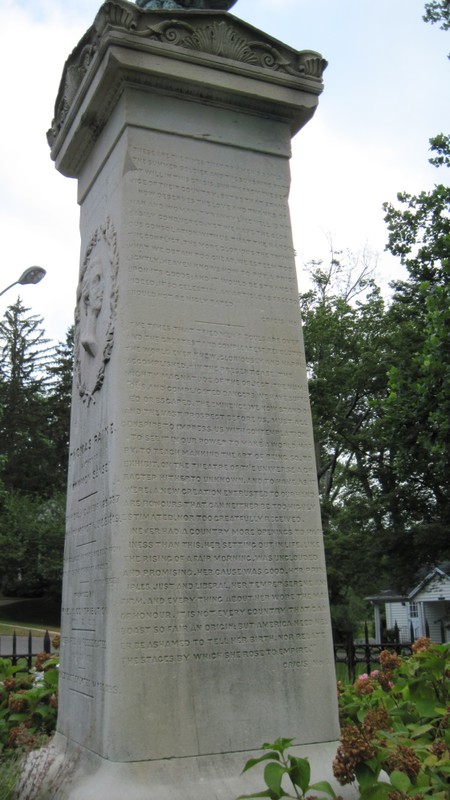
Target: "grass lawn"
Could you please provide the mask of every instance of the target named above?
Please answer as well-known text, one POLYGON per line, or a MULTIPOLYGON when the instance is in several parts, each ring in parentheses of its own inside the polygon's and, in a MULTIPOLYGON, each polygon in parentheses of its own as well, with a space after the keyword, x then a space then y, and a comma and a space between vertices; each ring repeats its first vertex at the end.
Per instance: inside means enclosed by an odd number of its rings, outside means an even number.
POLYGON ((60 627, 53 626, 49 628, 44 628, 37 625, 25 623, 20 625, 13 623, 4 622, 0 617, 0 636, 7 635, 11 636, 15 630, 17 636, 21 637, 28 636, 29 629, 34 634, 40 634, 44 635, 47 630, 51 633, 55 633, 60 631, 60 627))
POLYGON ((46 598, 32 598, 28 599, 20 600, 11 599, 11 602, 6 605, 0 605, 0 634, 10 634, 14 628, 19 635, 19 628, 32 629, 40 631, 50 630, 57 631, 60 629, 60 604, 46 598))

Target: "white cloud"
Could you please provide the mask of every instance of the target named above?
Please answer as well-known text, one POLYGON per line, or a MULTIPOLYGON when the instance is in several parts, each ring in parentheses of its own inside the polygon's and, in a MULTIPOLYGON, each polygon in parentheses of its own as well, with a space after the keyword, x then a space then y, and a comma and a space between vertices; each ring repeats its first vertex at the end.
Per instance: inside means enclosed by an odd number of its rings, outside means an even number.
MULTIPOLYGON (((2 12, 2 24, 0 34, 0 74, 12 76, 9 81, 3 81, 2 91, 3 119, 0 128, 0 220, 2 244, 2 289, 15 280, 27 266, 38 263, 45 267, 49 273, 42 283, 35 287, 20 287, 20 294, 32 311, 45 317, 45 326, 51 338, 61 338, 72 319, 73 293, 77 273, 79 253, 75 183, 58 175, 51 161, 46 136, 53 114, 54 103, 64 62, 80 35, 79 26, 66 23, 59 11, 54 15, 54 2, 42 3, 33 13, 9 0, 2 12), (44 11, 49 16, 50 20, 41 18, 44 11)), ((17 297, 12 289, 1 301, 0 312, 17 297)))
MULTIPOLYGON (((295 243, 302 259, 327 257, 327 234, 331 234, 338 248, 360 249, 366 243, 382 252, 387 238, 381 202, 394 199, 398 190, 420 191, 439 177, 427 167, 427 138, 440 130, 450 130, 450 112, 447 97, 449 63, 444 56, 449 48, 436 29, 422 23, 423 0, 394 4, 387 0, 366 7, 360 0, 239 0, 232 12, 278 38, 300 47, 320 50, 331 62, 325 75, 326 89, 314 119, 298 134, 293 147, 291 204, 295 243)), ((37 262, 48 269, 48 275, 39 286, 20 289, 26 303, 44 317, 50 337, 61 338, 72 319, 79 258, 78 212, 75 182, 58 174, 52 164, 45 136, 52 119, 54 103, 65 60, 95 16, 101 0, 1 0, 0 67, 2 78, 2 124, 0 128, 0 226, 2 246, 1 289, 17 278, 25 267, 37 262)), ((387 281, 395 267, 385 253, 379 265, 387 281)), ((12 292, 0 299, 0 312, 14 297, 12 292)))

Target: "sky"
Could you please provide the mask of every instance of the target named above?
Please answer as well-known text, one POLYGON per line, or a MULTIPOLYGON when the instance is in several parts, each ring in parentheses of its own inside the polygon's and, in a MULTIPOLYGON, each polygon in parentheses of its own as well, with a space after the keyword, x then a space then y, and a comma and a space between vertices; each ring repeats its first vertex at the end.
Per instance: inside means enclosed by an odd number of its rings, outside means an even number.
MULTIPOLYGON (((234 15, 298 50, 316 50, 330 62, 324 76, 325 89, 313 120, 294 138, 291 165, 292 182, 290 205, 300 291, 307 289, 307 264, 312 260, 329 260, 330 249, 350 252, 353 260, 365 252, 377 268, 377 280, 387 293, 390 280, 403 274, 397 260, 385 251, 387 235, 382 202, 395 202, 398 191, 417 193, 447 179, 445 172, 428 165, 429 137, 450 130, 449 84, 450 80, 450 35, 422 21, 425 0, 239 0, 230 12, 234 15)), ((99 0, 0 0, 0 62, 2 113, 0 129, 0 212, 1 276, 0 291, 17 279, 26 267, 39 264, 48 271, 40 285, 12 288, 0 298, 0 316, 19 294, 30 313, 41 317, 48 336, 55 341, 61 340, 72 323, 79 263, 79 211, 76 199, 76 181, 58 174, 51 160, 46 137, 65 60, 94 19, 100 5, 99 0)))

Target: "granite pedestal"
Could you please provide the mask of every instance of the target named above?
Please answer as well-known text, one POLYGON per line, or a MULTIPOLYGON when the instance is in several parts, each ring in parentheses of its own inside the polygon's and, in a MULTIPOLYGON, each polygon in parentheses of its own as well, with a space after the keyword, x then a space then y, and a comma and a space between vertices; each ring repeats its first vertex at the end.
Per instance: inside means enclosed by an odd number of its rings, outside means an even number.
POLYGON ((58 171, 77 179, 81 217, 81 259, 76 316, 74 395, 72 417, 57 750, 66 775, 53 796, 74 799, 143 800, 232 798, 252 784, 238 775, 251 751, 279 736, 294 736, 315 762, 319 780, 331 763, 338 733, 334 666, 312 434, 288 204, 290 139, 313 116, 322 87, 323 58, 316 53, 293 50, 224 11, 142 10, 123 0, 104 3, 94 22, 66 63, 49 139, 58 171))

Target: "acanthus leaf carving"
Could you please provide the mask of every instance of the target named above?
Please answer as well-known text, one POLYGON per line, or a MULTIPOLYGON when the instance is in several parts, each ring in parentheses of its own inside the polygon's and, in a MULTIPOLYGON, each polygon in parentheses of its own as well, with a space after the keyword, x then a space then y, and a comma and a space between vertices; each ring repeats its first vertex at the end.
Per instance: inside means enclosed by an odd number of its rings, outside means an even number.
POLYGON ((249 41, 239 35, 234 28, 223 21, 205 26, 198 29, 189 37, 183 42, 183 46, 210 54, 239 61, 246 63, 257 63, 257 55, 252 51, 249 41))
POLYGON ((313 52, 288 53, 291 57, 287 58, 280 50, 269 43, 246 39, 235 26, 225 21, 193 25, 179 19, 167 19, 147 26, 147 36, 158 41, 209 54, 296 76, 304 76, 321 81, 327 63, 320 54, 313 52))
POLYGON ((47 139, 50 146, 52 146, 66 118, 76 94, 93 59, 98 45, 98 35, 91 41, 86 41, 87 37, 85 35, 68 59, 59 90, 55 106, 55 116, 52 122, 52 126, 47 133, 47 139))
POLYGON ((98 31, 102 32, 107 25, 120 28, 127 31, 132 31, 136 30, 138 13, 134 8, 125 7, 113 0, 108 0, 100 8, 95 21, 95 25, 98 31))
POLYGON ((127 31, 135 31, 137 27, 136 17, 140 14, 137 9, 129 8, 129 4, 123 5, 113 0, 108 0, 101 7, 95 19, 94 25, 90 28, 78 44, 67 61, 57 98, 55 106, 55 116, 50 129, 47 133, 48 144, 52 147, 65 120, 73 101, 95 55, 103 32, 107 26, 115 27, 127 31))
POLYGON ((147 26, 146 30, 142 33, 152 39, 177 45, 183 44, 187 34, 194 34, 195 28, 186 22, 174 19, 170 19, 159 23, 147 26))

